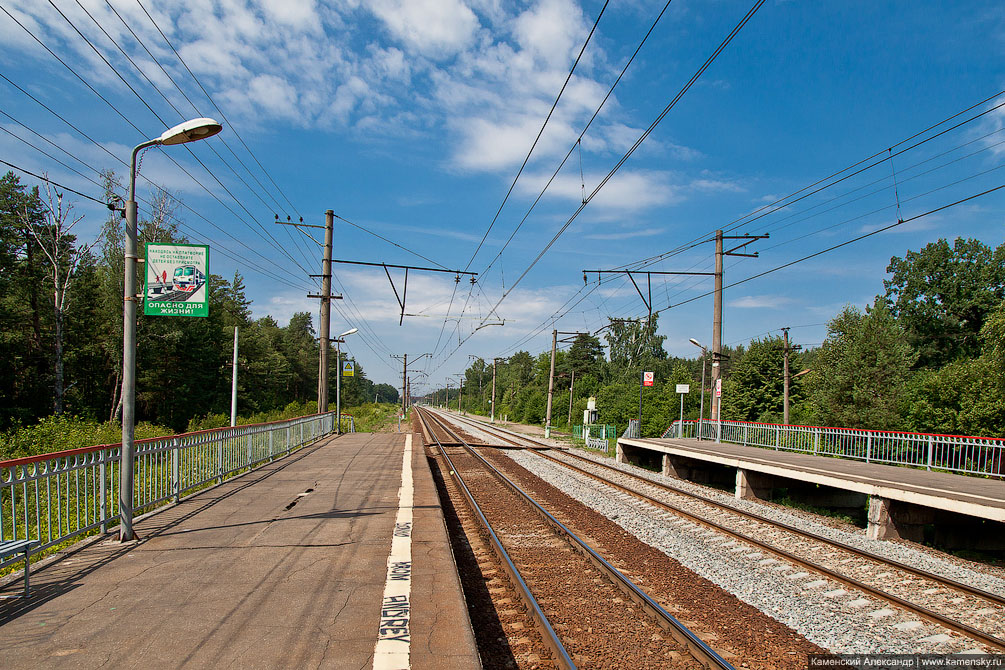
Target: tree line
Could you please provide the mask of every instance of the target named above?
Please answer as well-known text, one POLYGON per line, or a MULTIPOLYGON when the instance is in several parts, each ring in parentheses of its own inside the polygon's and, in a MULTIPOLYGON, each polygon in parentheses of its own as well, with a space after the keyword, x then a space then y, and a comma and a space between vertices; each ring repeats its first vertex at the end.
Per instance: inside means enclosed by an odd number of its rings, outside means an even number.
MULTIPOLYGON (((864 310, 848 305, 828 323, 826 339, 821 346, 790 353, 790 424, 1005 437, 1005 243, 993 249, 978 240, 958 238, 951 243, 944 238, 889 261, 883 292, 864 310)), ((711 353, 694 358, 671 357, 664 348, 665 337, 658 334, 658 315, 650 321, 610 321, 600 338, 590 334, 578 335, 567 350, 557 351, 552 425, 560 428, 582 423, 588 397, 596 397, 600 423, 615 424, 620 432, 638 415, 639 381, 643 370, 655 372, 655 386, 643 388, 642 423, 644 436, 659 436, 681 413, 676 384, 691 384, 684 398, 684 418, 699 417, 703 364, 707 383, 711 375, 711 353)), ((771 336, 753 340, 747 346, 723 347, 723 419, 779 423, 783 422, 784 376, 783 337, 771 336)), ((551 351, 535 355, 522 351, 496 363, 496 416, 529 423, 545 422, 551 351)), ((460 403, 464 410, 488 415, 491 408, 492 360, 476 359, 465 371, 460 403)), ((447 391, 441 388, 424 398, 443 405, 447 391)), ((711 389, 706 387, 704 417, 710 417, 711 389)), ((450 407, 458 408, 458 388, 451 389, 450 407)))
MULTIPOLYGON (((12 431, 52 415, 69 415, 93 422, 116 421, 120 415, 123 277, 123 223, 117 212, 110 213, 97 238, 89 243, 78 240, 73 228, 80 220, 67 197, 48 185, 29 187, 10 171, 0 179, 0 333, 4 354, 0 370, 0 431, 12 431)), ((238 327, 238 410, 241 415, 268 413, 295 404, 306 413, 316 411, 319 347, 311 313, 298 312, 282 327, 270 315, 254 319, 240 272, 228 279, 212 273, 207 278, 209 316, 204 318, 139 317, 137 335, 137 420, 155 423, 177 431, 207 426, 207 417, 229 416, 232 354, 234 328, 238 327)), ((138 252, 143 256, 146 243, 187 243, 175 216, 179 202, 166 192, 158 192, 139 222, 138 252)), ((373 384, 357 363, 354 376, 342 383, 343 407, 376 401, 398 402, 398 391, 387 384, 373 384)), ((121 187, 113 172, 103 175, 108 202, 121 187)), ((332 351, 332 388, 338 364, 332 351)))

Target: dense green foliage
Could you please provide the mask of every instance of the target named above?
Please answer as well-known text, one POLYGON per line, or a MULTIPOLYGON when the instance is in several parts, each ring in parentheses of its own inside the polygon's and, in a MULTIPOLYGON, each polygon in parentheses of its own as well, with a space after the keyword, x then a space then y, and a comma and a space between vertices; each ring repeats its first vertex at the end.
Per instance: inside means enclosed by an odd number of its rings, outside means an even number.
MULTIPOLYGON (((0 368, 0 432, 6 433, 7 455, 35 453, 46 440, 38 436, 66 430, 68 437, 49 440, 47 451, 98 442, 118 442, 115 424, 120 412, 122 341, 123 223, 116 213, 105 222, 97 243, 88 253, 71 234, 60 241, 70 249, 82 249, 82 258, 72 271, 62 322, 62 338, 57 337, 52 292, 52 264, 27 230, 28 223, 42 229, 48 224, 37 188, 29 189, 11 173, 0 178, 0 344, 6 353, 0 368), (58 406, 56 350, 63 354, 62 419, 48 418, 58 406)), ((285 327, 268 316, 253 319, 241 274, 226 279, 212 273, 208 278, 209 316, 203 319, 139 316, 137 334, 137 421, 155 424, 160 434, 229 424, 233 329, 238 327, 238 412, 243 423, 283 418, 291 411, 316 412, 319 350, 310 313, 296 313, 285 327)), ((184 243, 173 214, 177 204, 167 193, 156 196, 149 218, 141 212, 138 247, 142 256, 146 243, 184 243)), ((343 405, 352 406, 375 401, 398 402, 398 391, 386 384, 374 385, 356 365, 356 375, 342 386, 343 405)), ((335 352, 333 346, 329 398, 335 398, 335 352)), ((118 189, 114 175, 108 173, 105 185, 109 195, 118 189)))
MULTIPOLYGON (((1005 437, 1005 244, 993 249, 976 240, 957 239, 951 244, 943 239, 890 261, 884 292, 864 311, 848 305, 829 322, 827 339, 820 348, 790 353, 790 423, 1005 437)), ((684 418, 698 418, 703 360, 668 357, 656 318, 652 322, 612 321, 605 330, 607 357, 598 338, 581 334, 568 349, 557 351, 552 423, 558 430, 582 422, 588 396, 596 397, 600 423, 615 423, 620 433, 639 412, 639 379, 643 369, 656 372, 655 386, 642 389, 642 429, 645 436, 659 435, 680 413, 680 399, 675 392, 676 383, 690 383, 691 391, 684 399, 684 418), (574 373, 572 413, 568 406, 574 373)), ((747 347, 723 348, 723 417, 728 419, 780 423, 783 417, 784 365, 781 337, 754 340, 747 347)), ((496 416, 524 422, 543 423, 546 412, 550 351, 534 356, 522 350, 497 365, 496 416)), ((478 359, 466 370, 462 404, 466 411, 490 414, 492 362, 478 359)), ((443 404, 446 390, 439 389, 427 401, 443 404)), ((458 388, 450 389, 450 406, 457 409, 458 388)), ((706 389, 705 416, 709 416, 710 389, 706 389)))

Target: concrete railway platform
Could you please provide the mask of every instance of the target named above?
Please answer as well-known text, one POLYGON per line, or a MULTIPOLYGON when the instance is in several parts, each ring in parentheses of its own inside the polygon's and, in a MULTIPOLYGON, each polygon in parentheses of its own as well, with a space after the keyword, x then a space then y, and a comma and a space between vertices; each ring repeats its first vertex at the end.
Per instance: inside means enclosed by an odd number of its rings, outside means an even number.
POLYGON ((1005 480, 878 464, 808 454, 692 439, 638 439, 620 438, 617 442, 617 461, 660 467, 663 474, 722 488, 732 488, 737 498, 770 499, 774 490, 785 488, 789 496, 819 507, 855 511, 867 509, 867 534, 872 539, 901 538, 916 541, 927 539, 926 532, 935 534, 934 540, 946 547, 999 551, 1005 549, 1005 480))
MULTIPOLYGON (((95 668, 102 667, 169 668, 479 668, 480 664, 435 487, 420 442, 410 435, 358 433, 324 439, 286 458, 199 493, 136 522, 138 541, 123 544, 110 537, 84 542, 32 570, 31 598, 0 600, 0 665, 5 668, 95 668)), ((15 581, 2 590, 13 595, 21 584, 15 581)))

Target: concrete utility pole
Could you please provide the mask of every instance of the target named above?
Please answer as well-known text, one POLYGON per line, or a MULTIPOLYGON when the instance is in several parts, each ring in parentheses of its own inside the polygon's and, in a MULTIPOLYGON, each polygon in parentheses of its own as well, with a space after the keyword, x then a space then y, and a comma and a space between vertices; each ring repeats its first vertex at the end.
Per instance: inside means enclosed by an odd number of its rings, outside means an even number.
POLYGON ((553 341, 551 353, 550 369, 548 393, 546 415, 545 438, 550 438, 553 397, 554 389, 555 359, 556 359, 557 339, 558 332, 556 328, 553 332, 553 341))
MULTIPOLYGON (((757 258, 759 253, 744 253, 740 251, 753 242, 762 239, 768 239, 769 235, 757 235, 725 236, 722 230, 717 230, 715 234, 715 264, 714 277, 715 281, 714 300, 711 387, 716 389, 722 376, 722 302, 723 280, 723 256, 739 256, 753 258, 757 258), (724 251, 722 242, 726 239, 742 241, 730 249, 724 251)), ((721 418, 721 398, 713 394, 711 419, 718 422, 721 418)))
POLYGON ((571 426, 571 422, 573 403, 573 396, 575 376, 575 370, 571 370, 570 394, 569 407, 568 418, 567 423, 571 426))
POLYGON ((325 223, 324 254, 322 266, 322 277, 320 329, 320 361, 318 395, 318 413, 328 412, 329 345, 330 333, 331 288, 332 272, 333 231, 334 211, 330 209, 325 211, 325 223))
POLYGON ((492 365, 493 372, 492 381, 492 393, 490 407, 490 423, 494 423, 494 416, 496 392, 496 364, 498 359, 494 358, 492 365))
POLYGON ((789 361, 790 352, 802 349, 802 345, 790 346, 789 337, 789 333, 790 327, 785 327, 781 329, 784 335, 783 355, 784 359, 784 389, 783 412, 783 424, 789 425, 790 421, 790 415, 789 411, 790 405, 790 387, 791 379, 789 361))
POLYGON ((236 426, 237 397, 237 385, 238 363, 238 327, 235 325, 234 332, 232 375, 231 420, 230 425, 232 427, 236 426))
POLYGON ((403 375, 402 398, 402 415, 407 411, 407 358, 408 360, 407 353, 403 355, 403 375))

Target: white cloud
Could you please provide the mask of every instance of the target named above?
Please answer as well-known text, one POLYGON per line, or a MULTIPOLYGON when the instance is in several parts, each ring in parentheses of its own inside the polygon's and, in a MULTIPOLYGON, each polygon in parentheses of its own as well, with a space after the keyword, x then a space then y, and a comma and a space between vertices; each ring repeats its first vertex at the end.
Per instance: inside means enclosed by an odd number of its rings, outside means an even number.
POLYGON ((394 37, 401 41, 410 50, 434 59, 443 59, 449 57, 471 45, 480 24, 477 17, 469 7, 459 0, 371 0, 368 7, 385 25, 394 37))
POLYGON ((730 307, 742 308, 765 309, 778 309, 793 303, 793 301, 790 297, 775 295, 752 295, 739 298, 728 303, 730 307))
POLYGON ((585 235, 585 239, 602 240, 621 240, 642 237, 649 237, 664 234, 666 229, 660 228, 645 228, 647 229, 609 233, 597 233, 585 235))
MULTIPOLYGON (((655 171, 640 171, 622 170, 615 175, 594 198, 591 202, 591 207, 633 211, 678 201, 680 197, 676 188, 670 184, 670 173, 655 171)), ((584 192, 580 175, 566 175, 557 176, 548 190, 549 195, 560 197, 575 202, 581 202, 584 192)), ((549 176, 539 174, 525 176, 518 184, 518 189, 525 193, 536 195, 549 176)), ((599 174, 587 174, 586 179, 586 192, 587 197, 604 176, 599 174)))

